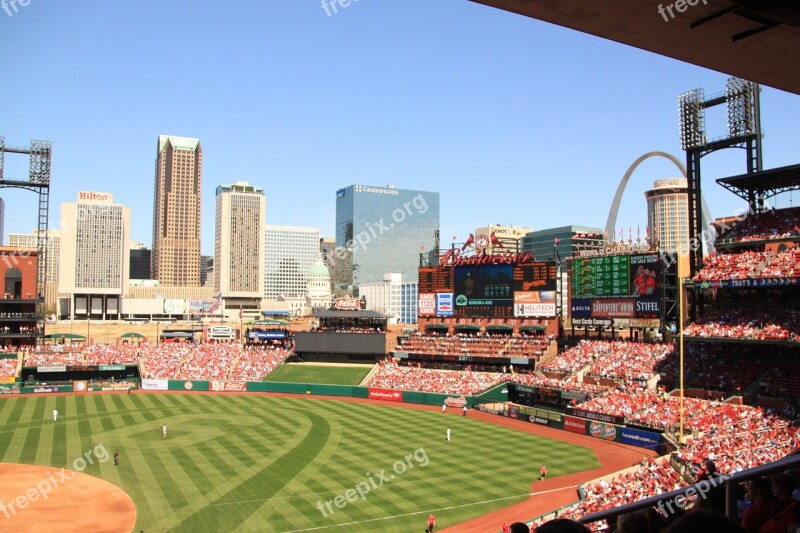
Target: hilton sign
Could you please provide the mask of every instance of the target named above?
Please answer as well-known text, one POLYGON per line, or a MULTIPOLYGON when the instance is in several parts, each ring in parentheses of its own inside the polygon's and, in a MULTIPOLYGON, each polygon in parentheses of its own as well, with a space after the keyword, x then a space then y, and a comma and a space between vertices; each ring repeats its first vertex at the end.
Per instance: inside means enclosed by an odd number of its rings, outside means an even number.
POLYGON ((78 191, 78 200, 84 202, 112 203, 114 196, 109 193, 103 193, 87 191, 78 191))

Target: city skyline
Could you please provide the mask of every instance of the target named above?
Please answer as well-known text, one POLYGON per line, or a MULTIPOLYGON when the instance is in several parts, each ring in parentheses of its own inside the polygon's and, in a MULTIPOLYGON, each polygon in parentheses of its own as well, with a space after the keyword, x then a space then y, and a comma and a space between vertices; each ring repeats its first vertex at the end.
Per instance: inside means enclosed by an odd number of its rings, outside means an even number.
MULTIPOLYGON (((72 6, 31 3, 13 17, 0 18, 0 44, 25 48, 25 57, 9 57, 5 63, 12 103, 0 118, 0 133, 9 145, 27 145, 32 138, 53 140, 51 228, 58 230, 56 204, 73 199, 77 190, 107 191, 132 209, 133 240, 151 243, 152 173, 152 138, 163 133, 200 138, 204 151, 201 213, 213 213, 215 186, 241 179, 263 188, 269 202, 268 224, 319 227, 323 236, 334 236, 335 209, 331 196, 343 183, 395 184, 399 188, 432 190, 441 193, 441 235, 463 239, 477 226, 493 224, 528 226, 535 230, 572 225, 603 227, 617 182, 630 164, 643 153, 660 149, 683 159, 678 137, 678 95, 701 86, 709 95, 724 90, 726 75, 470 2, 409 0, 401 5, 363 1, 328 17, 316 2, 243 2, 221 15, 209 9, 186 10, 176 3, 164 3, 158 19, 135 7, 90 1, 72 6), (152 60, 181 49, 191 42, 196 52, 175 62, 152 60), (125 149, 96 150, 94 144, 106 142, 125 149), (35 62, 39 77, 24 76, 35 62)), ((797 163, 792 144, 800 135, 800 99, 795 95, 764 87, 761 104, 765 169, 797 163)), ((714 183, 716 179, 745 172, 743 153, 735 149, 703 160, 704 191, 713 217, 732 215, 744 203, 714 183)), ((646 226, 647 211, 639 199, 655 180, 679 177, 669 162, 654 160, 642 165, 633 177, 620 209, 618 228, 646 226)), ((23 191, 7 191, 6 233, 27 232, 35 223, 35 200, 23 191)), ((201 219, 201 254, 213 255, 214 217, 201 219)), ((711 139, 725 132, 724 111, 706 117, 711 139)), ((7 158, 6 176, 25 176, 24 163, 7 158)), ((788 194, 775 199, 778 208, 793 205, 788 194)))

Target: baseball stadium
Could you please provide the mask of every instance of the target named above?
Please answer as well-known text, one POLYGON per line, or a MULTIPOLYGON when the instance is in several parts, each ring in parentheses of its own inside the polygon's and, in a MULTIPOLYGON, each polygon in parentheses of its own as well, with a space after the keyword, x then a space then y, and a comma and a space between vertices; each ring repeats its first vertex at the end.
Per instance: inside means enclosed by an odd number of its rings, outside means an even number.
MULTIPOLYGON (((517 533, 521 531, 800 531, 800 208, 774 209, 768 199, 800 188, 800 165, 762 169, 757 96, 760 82, 798 92, 796 71, 785 67, 796 55, 797 34, 778 30, 797 23, 797 7, 757 8, 750 2, 731 0, 726 8, 689 2, 697 18, 690 29, 669 27, 632 1, 599 13, 577 1, 474 0, 485 4, 733 74, 725 94, 706 99, 701 90, 680 95, 681 139, 687 165, 676 160, 687 185, 689 247, 671 251, 648 232, 646 238, 615 228, 616 210, 628 179, 643 155, 622 179, 605 234, 579 231, 569 236, 574 248, 562 258, 556 237, 549 259, 522 249, 520 241, 478 232, 448 246, 420 247, 415 322, 398 325, 391 315, 370 308, 366 296, 330 298, 301 317, 252 308, 245 318, 238 296, 150 298, 159 311, 122 316, 123 295, 63 296, 69 313, 46 313, 50 144, 35 140, 29 150, 0 144, 0 186, 28 189, 39 195, 39 234, 34 247, 0 247, 0 442, 0 530, 14 532, 338 532, 517 533), (725 148, 744 148, 747 172, 715 182, 750 205, 749 211, 711 222, 703 217, 700 157, 725 148), (735 126, 727 137, 710 141, 700 129, 703 110, 724 103, 735 126), (2 179, 3 153, 29 155, 31 174, 27 183, 2 179), (711 242, 698 242, 712 228, 711 242)), ((112 210, 110 199, 81 191, 98 210, 112 210)))

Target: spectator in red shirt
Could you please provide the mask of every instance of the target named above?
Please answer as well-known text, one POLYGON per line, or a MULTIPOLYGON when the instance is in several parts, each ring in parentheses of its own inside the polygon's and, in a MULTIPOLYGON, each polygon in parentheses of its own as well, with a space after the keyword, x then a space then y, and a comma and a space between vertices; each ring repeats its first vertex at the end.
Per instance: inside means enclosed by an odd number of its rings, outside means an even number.
POLYGON ((744 511, 742 518, 742 525, 748 533, 757 533, 773 514, 775 507, 776 501, 772 493, 770 482, 764 478, 756 478, 747 482, 747 492, 752 503, 750 507, 744 511))
POLYGON ((427 527, 426 531, 429 533, 433 533, 435 525, 435 518, 433 514, 429 514, 429 516, 427 522, 427 527))

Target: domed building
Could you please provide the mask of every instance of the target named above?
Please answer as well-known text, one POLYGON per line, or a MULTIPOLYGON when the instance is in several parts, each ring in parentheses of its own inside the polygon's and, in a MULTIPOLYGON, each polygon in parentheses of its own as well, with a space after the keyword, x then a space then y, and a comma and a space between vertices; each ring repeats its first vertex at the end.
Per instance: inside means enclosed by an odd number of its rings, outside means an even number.
POLYGON ((331 289, 331 277, 328 269, 322 259, 320 254, 310 268, 307 275, 307 281, 306 300, 307 310, 312 312, 329 308, 333 297, 331 289))

